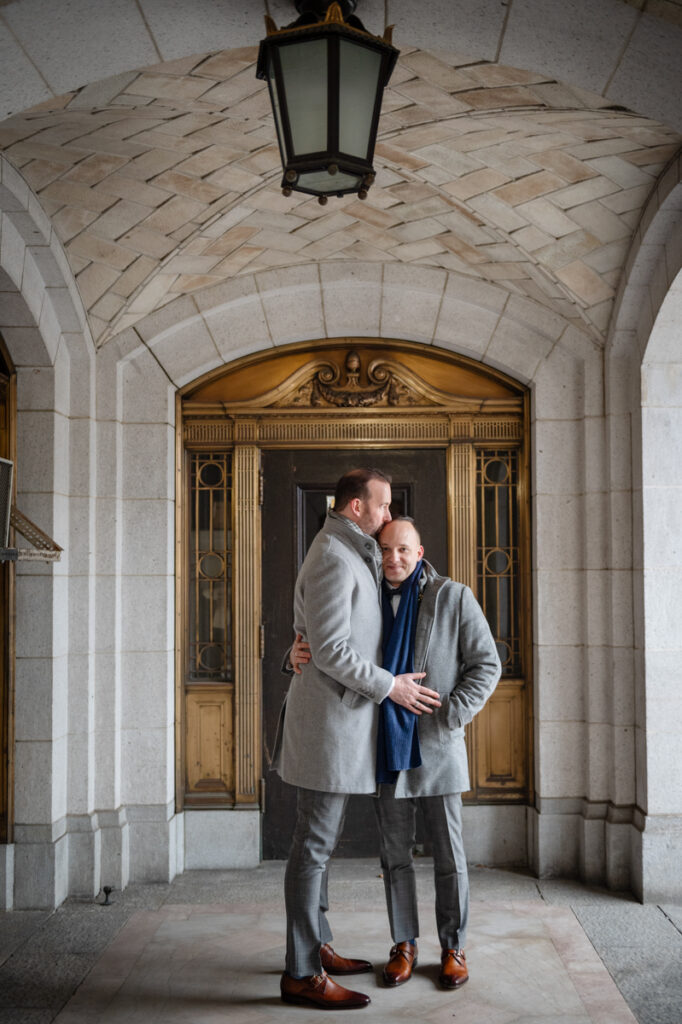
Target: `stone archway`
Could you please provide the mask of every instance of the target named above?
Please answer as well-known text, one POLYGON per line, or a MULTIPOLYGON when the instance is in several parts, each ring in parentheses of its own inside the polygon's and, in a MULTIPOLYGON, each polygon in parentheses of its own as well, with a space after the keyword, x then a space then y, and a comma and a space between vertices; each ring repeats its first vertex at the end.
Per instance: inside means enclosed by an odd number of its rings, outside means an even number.
MULTIPOLYGON (((609 679, 601 660, 609 611, 603 580, 605 533, 587 526, 587 515, 603 506, 604 427, 601 349, 586 335, 558 318, 547 319, 533 302, 484 283, 472 288, 470 279, 425 267, 416 275, 401 267, 380 268, 340 262, 329 267, 297 267, 254 275, 176 301, 123 334, 114 344, 129 354, 124 375, 118 374, 120 403, 131 386, 139 396, 137 361, 148 368, 144 391, 146 403, 161 410, 170 385, 180 386, 242 355, 308 337, 324 337, 328 310, 333 327, 360 322, 363 309, 368 311, 368 331, 380 335, 413 339, 473 355, 531 386, 533 433, 534 590, 538 613, 535 641, 536 674, 539 682, 536 711, 537 758, 536 771, 537 810, 531 812, 529 863, 541 874, 579 873, 594 879, 606 879, 603 838, 609 806, 611 765, 590 758, 589 708, 593 687, 608 689, 609 679), (567 789, 585 794, 583 803, 563 797, 567 789)), ((135 458, 137 467, 159 481, 159 497, 166 492, 171 477, 152 450, 140 445, 135 458)), ((168 551, 168 534, 164 530, 149 538, 148 557, 168 551)), ((114 370, 115 356, 108 343, 100 352, 114 370)), ((610 882, 615 886, 627 885, 622 872, 610 882)), ((124 548, 129 534, 124 530, 120 542, 124 548)), ((168 582, 159 579, 164 594, 168 582)))
POLYGON ((17 507, 64 548, 60 563, 47 566, 30 562, 16 563, 16 671, 13 844, 0 846, 3 868, 2 900, 10 907, 55 907, 69 892, 69 856, 82 856, 90 871, 90 885, 98 885, 94 832, 90 823, 92 767, 88 754, 94 739, 91 715, 95 688, 92 635, 94 608, 89 598, 94 540, 94 413, 93 345, 63 249, 27 186, 4 159, 0 158, 3 191, 0 258, 0 327, 17 374, 17 507), (78 765, 71 790, 67 797, 67 779, 74 763, 78 765))
POLYGON ((680 854, 680 812, 676 797, 680 783, 673 778, 675 760, 659 757, 657 751, 680 746, 680 721, 672 687, 670 644, 678 629, 666 638, 666 619, 674 605, 680 561, 676 538, 680 529, 668 487, 676 487, 677 469, 668 460, 679 447, 679 337, 679 278, 682 261, 679 232, 681 195, 679 159, 673 159, 665 171, 640 220, 617 299, 606 351, 607 414, 610 490, 609 563, 611 567, 614 611, 611 632, 613 678, 614 754, 620 780, 625 778, 626 765, 635 764, 635 811, 632 844, 623 849, 609 839, 607 854, 615 861, 632 860, 632 887, 640 898, 646 901, 679 896, 676 867, 680 854), (667 604, 658 604, 665 593, 667 604))
POLYGON ((674 871, 680 855, 678 835, 682 834, 682 771, 679 754, 682 723, 679 610, 682 600, 682 420, 682 357, 679 328, 682 317, 682 270, 677 275, 659 309, 646 348, 641 370, 642 474, 642 572, 641 593, 643 621, 637 640, 643 656, 646 702, 640 727, 645 731, 646 747, 640 750, 639 774, 645 803, 642 809, 648 818, 643 834, 641 895, 644 900, 679 897, 679 886, 671 891, 670 882, 680 875, 674 871))

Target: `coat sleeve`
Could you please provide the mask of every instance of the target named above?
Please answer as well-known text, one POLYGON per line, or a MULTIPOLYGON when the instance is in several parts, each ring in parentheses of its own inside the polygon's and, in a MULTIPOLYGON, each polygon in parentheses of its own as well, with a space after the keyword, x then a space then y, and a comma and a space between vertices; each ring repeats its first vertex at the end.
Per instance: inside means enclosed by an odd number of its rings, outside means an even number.
POLYGON ((283 655, 280 667, 281 673, 289 677, 294 674, 293 667, 291 663, 290 658, 293 648, 293 643, 283 655))
POLYGON ((482 708, 494 690, 501 675, 501 665, 490 628, 481 608, 469 587, 463 587, 460 599, 459 618, 459 647, 460 675, 450 696, 451 711, 458 717, 460 727, 468 724, 482 708))
POLYGON ((318 670, 349 689, 378 704, 389 694, 393 679, 392 674, 361 655, 353 642, 352 617, 353 602, 358 599, 357 589, 362 586, 376 587, 372 580, 360 583, 344 558, 327 549, 323 571, 308 573, 302 596, 303 614, 306 625, 306 639, 310 644, 313 663, 318 670))

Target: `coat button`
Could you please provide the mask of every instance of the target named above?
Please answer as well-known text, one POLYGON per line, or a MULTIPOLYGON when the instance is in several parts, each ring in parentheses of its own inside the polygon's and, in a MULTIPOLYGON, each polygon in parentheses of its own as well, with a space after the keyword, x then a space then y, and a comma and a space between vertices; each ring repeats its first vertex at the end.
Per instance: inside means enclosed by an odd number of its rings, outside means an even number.
POLYGON ((365 558, 366 563, 371 564, 372 564, 373 560, 372 558, 368 557, 365 558))

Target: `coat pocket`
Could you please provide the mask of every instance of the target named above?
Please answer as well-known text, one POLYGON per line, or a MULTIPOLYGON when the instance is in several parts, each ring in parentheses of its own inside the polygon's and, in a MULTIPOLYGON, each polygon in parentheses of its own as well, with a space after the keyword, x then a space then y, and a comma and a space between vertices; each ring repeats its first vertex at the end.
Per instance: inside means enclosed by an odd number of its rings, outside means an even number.
POLYGON ((350 707, 354 707, 363 699, 361 695, 355 691, 349 688, 345 688, 341 700, 342 703, 350 707))
POLYGON ((449 744, 454 739, 464 737, 464 728, 457 714, 454 704, 447 698, 441 708, 437 713, 438 731, 441 744, 449 744))

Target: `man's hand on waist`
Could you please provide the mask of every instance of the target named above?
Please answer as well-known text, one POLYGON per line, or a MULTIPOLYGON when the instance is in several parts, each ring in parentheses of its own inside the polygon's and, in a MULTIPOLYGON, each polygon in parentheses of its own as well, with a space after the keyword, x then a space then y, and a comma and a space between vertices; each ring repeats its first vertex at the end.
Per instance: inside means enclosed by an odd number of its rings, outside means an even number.
POLYGON ((418 715, 425 711, 429 714, 433 713, 433 708, 439 708, 441 704, 438 693, 422 685, 419 681, 425 677, 425 673, 405 673, 395 677, 393 686, 388 695, 391 700, 418 715))
POLYGON ((289 659, 295 673, 300 675, 302 666, 311 660, 310 646, 307 642, 303 640, 302 636, 299 632, 292 647, 289 659))

